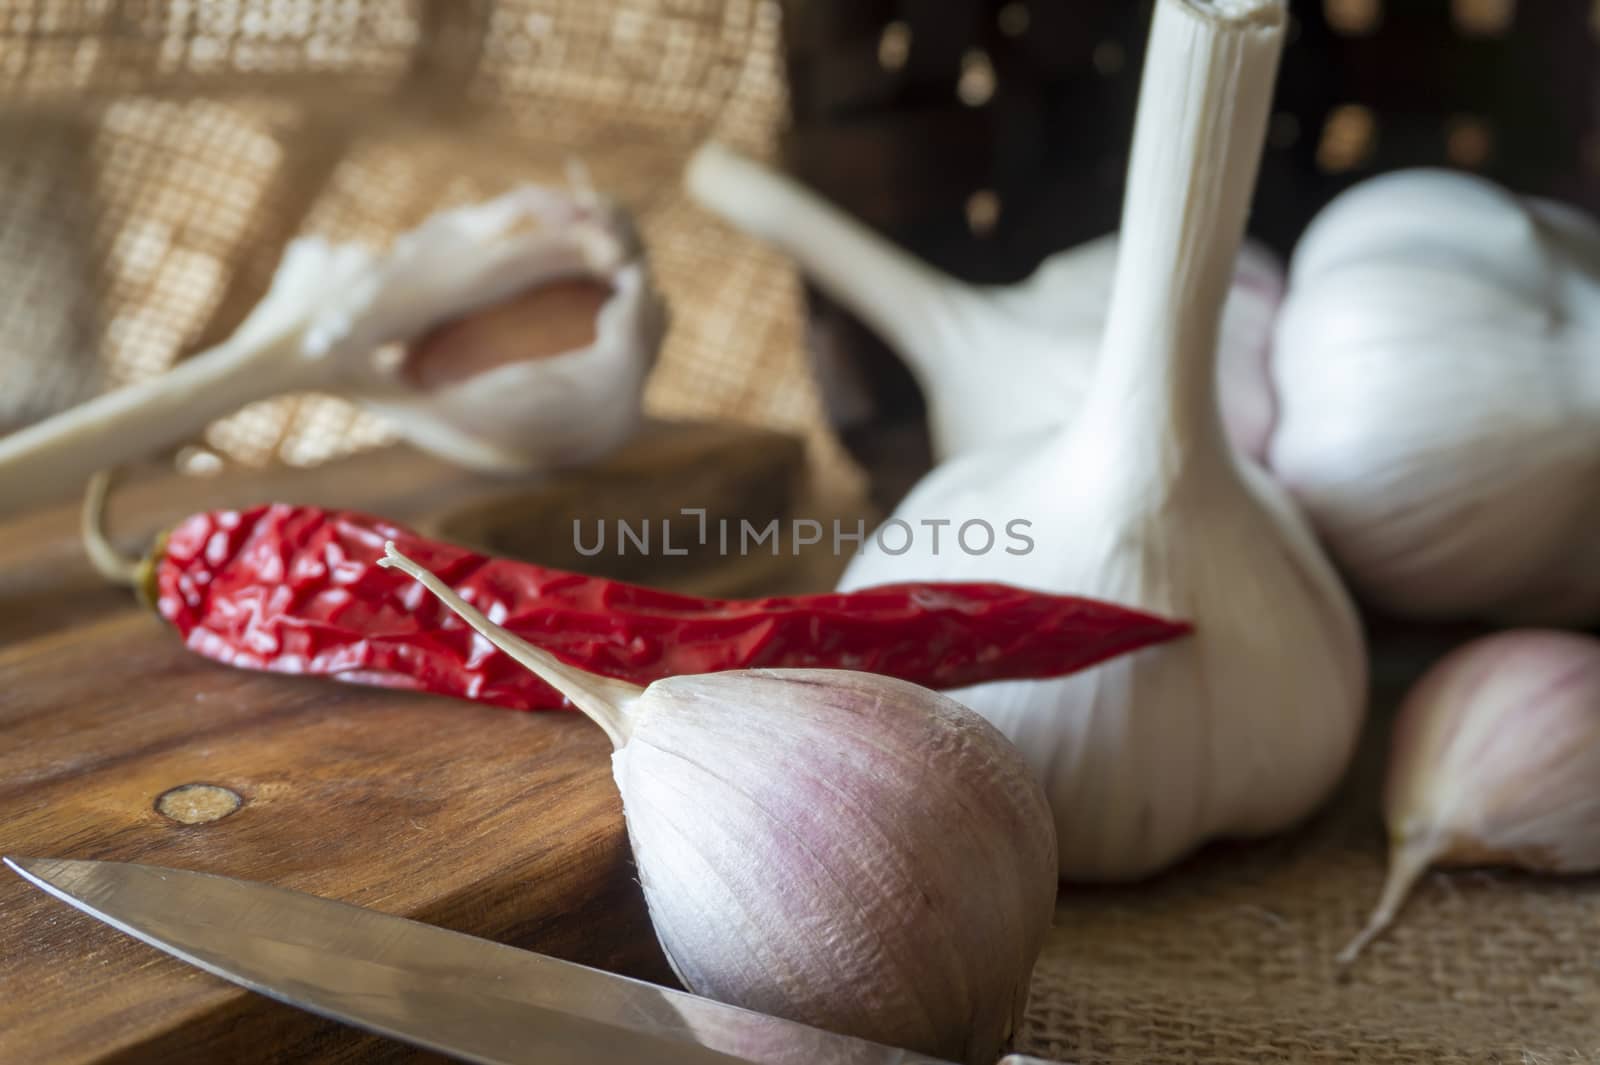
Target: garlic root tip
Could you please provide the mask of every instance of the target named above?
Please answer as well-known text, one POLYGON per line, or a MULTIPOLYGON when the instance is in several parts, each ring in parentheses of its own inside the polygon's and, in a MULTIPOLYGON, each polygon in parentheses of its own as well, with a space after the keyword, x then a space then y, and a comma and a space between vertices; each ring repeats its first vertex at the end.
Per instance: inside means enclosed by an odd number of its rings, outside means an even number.
POLYGON ((1336 956, 1336 962, 1341 966, 1351 965, 1363 950, 1389 928, 1412 890, 1436 854, 1436 848, 1428 841, 1396 841, 1391 848, 1387 873, 1379 899, 1365 926, 1336 956))

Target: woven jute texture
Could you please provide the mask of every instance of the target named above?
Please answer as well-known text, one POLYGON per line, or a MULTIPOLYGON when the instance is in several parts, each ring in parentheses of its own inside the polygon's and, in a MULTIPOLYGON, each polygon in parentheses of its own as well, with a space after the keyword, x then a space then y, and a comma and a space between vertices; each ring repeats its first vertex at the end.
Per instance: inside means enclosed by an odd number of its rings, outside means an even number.
POLYGON ((1372 715, 1357 762, 1332 806, 1300 829, 1261 843, 1217 845, 1146 884, 1117 887, 1064 887, 1051 939, 1036 970, 1028 1018, 1019 1049, 1083 1065, 1241 1065, 1248 1062, 1371 1063, 1418 1065, 1591 1065, 1600 1061, 1600 880, 1470 870, 1437 871, 1424 878, 1394 927, 1343 973, 1333 958, 1365 921, 1382 879, 1384 843, 1378 801, 1392 710, 1422 669, 1460 639, 1461 634, 1384 632, 1376 641, 1372 715))
MULTIPOLYGON (((380 244, 436 209, 491 196, 518 182, 563 183, 568 158, 585 163, 595 185, 635 210, 675 322, 646 402, 659 415, 725 417, 804 433, 823 482, 847 492, 857 475, 829 433, 804 355, 797 281, 786 262, 689 205, 680 188, 686 154, 708 136, 769 156, 784 107, 778 6, 763 0, 186 0, 0 0, 0 429, 29 421, 102 389, 146 378, 226 335, 262 293, 286 241, 304 232, 380 244)), ((208 431, 209 448, 242 463, 314 463, 391 438, 383 423, 332 397, 307 396, 260 403, 208 431)))

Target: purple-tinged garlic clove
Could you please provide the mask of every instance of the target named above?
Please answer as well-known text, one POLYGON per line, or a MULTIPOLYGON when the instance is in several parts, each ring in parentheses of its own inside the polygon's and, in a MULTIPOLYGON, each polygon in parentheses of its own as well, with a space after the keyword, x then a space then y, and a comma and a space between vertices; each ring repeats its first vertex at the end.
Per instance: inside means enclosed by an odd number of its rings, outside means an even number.
POLYGON ((361 368, 352 378, 353 397, 389 419, 412 444, 466 467, 494 473, 528 472, 576 464, 596 458, 626 441, 641 423, 642 392, 669 321, 628 215, 581 185, 573 194, 526 186, 492 201, 440 213, 398 240, 364 287, 324 312, 316 341, 340 360, 361 368), (370 356, 379 346, 398 342, 408 346, 398 365, 380 365, 370 356))
POLYGON ((791 1020, 973 1065, 990 1065, 1021 1023, 1033 967, 1051 922, 1057 885, 1055 839, 1047 799, 1018 751, 979 716, 948 698, 904 681, 852 671, 805 669, 747 670, 665 678, 643 688, 587 674, 503 630, 390 545, 384 563, 417 579, 492 643, 570 697, 614 742, 613 767, 641 884, 660 943, 679 978, 695 993, 791 1020))
POLYGON ((1383 812, 1390 840, 1389 869, 1380 899, 1366 927, 1338 957, 1347 963, 1391 924, 1417 881, 1430 866, 1508 866, 1547 874, 1600 872, 1600 640, 1585 635, 1547 630, 1514 630, 1479 639, 1453 652, 1430 670, 1407 695, 1393 731, 1383 812))

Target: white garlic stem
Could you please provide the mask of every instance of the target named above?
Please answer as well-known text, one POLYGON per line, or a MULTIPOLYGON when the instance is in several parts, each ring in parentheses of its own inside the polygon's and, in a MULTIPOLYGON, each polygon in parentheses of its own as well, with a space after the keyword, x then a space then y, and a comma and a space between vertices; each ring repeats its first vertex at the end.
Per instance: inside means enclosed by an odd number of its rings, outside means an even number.
POLYGON ((994 580, 1042 590, 1098 597, 1193 621, 1194 636, 1062 679, 981 684, 956 694, 1017 744, 1043 781, 1055 814, 1063 877, 1108 882, 1149 876, 1213 837, 1259 837, 1308 816, 1332 791, 1353 752, 1365 707, 1365 655, 1356 613, 1306 525, 1278 487, 1227 445, 1217 407, 1218 322, 1230 264, 1239 247, 1260 154, 1287 12, 1283 3, 1158 0, 1145 67, 1111 313, 1086 405, 1063 427, 961 455, 931 472, 904 500, 891 520, 925 534, 930 523, 1025 520, 1034 546, 1021 554, 941 551, 922 533, 897 556, 869 541, 840 582, 847 589, 900 580, 994 580))
POLYGON ((616 749, 621 749, 630 738, 639 699, 645 689, 624 681, 592 674, 564 662, 549 652, 533 645, 494 623, 437 577, 397 550, 391 540, 385 544, 385 557, 377 561, 381 567, 399 569, 419 582, 481 635, 565 696, 587 717, 603 730, 616 749))
POLYGON ((1391 925, 1417 881, 1430 866, 1505 865, 1536 872, 1581 873, 1600 871, 1600 639, 1559 631, 1513 630, 1478 639, 1452 652, 1430 669, 1405 697, 1394 726, 1383 804, 1390 843, 1389 867, 1379 900, 1365 927, 1337 958, 1347 964, 1391 925))
MULTIPOLYGON (((1184 444, 1183 448, 1140 450, 1159 461, 1151 475, 1171 477, 1182 463, 1228 460, 1222 438, 1215 375, 1222 309, 1243 236, 1262 148, 1261 139, 1278 62, 1282 11, 1277 5, 1244 0, 1194 1, 1183 18, 1170 6, 1158 7, 1146 68, 1159 72, 1142 83, 1125 195, 1121 245, 1103 349, 1115 356, 1103 358, 1080 417, 1114 440, 1128 425, 1161 426, 1161 436, 1184 444)), ((1129 470, 1130 480, 1146 471, 1129 470)))
MULTIPOLYGON (((927 265, 791 179, 711 142, 698 149, 684 176, 688 191, 703 207, 787 252, 821 289, 872 327, 904 360, 927 400, 935 457, 941 459, 1069 421, 1088 382, 1101 344, 1118 246, 1115 233, 1052 255, 1026 280, 1010 286, 976 286, 961 282, 927 265)), ((1247 456, 1261 458, 1274 414, 1266 363, 1272 322, 1283 286, 1280 266, 1265 248, 1247 245, 1239 256, 1223 324, 1223 350, 1217 369, 1230 436, 1247 456)))

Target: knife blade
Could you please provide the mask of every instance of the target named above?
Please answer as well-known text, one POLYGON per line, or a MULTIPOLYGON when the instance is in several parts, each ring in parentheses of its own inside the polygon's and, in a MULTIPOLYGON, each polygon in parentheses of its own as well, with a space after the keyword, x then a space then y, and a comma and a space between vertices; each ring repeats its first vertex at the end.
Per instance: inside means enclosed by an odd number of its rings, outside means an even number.
MULTIPOLYGON (((129 863, 9 857, 4 862, 35 885, 86 913, 207 972, 301 1009, 479 1065, 619 1065, 635 1062, 669 1065, 951 1065, 938 1059, 826 1031, 414 921, 279 887, 210 874, 129 863)), ((1048 1064, 1013 1054, 1002 1065, 1048 1064)))

